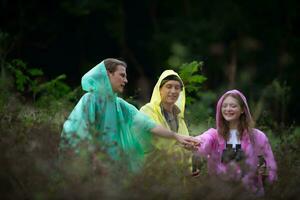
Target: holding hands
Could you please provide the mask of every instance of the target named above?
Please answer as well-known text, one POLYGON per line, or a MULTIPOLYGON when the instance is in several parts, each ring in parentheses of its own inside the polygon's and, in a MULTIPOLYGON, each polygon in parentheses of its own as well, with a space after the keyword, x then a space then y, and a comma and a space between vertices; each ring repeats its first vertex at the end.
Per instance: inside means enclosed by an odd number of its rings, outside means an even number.
POLYGON ((196 150, 198 145, 200 144, 200 141, 197 139, 191 136, 190 136, 175 134, 175 137, 178 142, 182 144, 185 149, 192 151, 196 150))

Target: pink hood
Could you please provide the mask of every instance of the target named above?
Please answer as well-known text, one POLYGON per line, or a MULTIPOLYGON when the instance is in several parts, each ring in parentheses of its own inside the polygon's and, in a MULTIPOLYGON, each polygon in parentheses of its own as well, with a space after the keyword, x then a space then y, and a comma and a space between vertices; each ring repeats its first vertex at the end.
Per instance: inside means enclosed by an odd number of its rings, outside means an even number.
POLYGON ((218 131, 219 129, 222 118, 221 107, 223 102, 226 95, 231 94, 235 94, 240 96, 243 101, 245 105, 244 113, 246 114, 249 119, 253 119, 252 118, 247 102, 246 97, 239 91, 235 89, 236 90, 230 90, 226 92, 226 93, 222 95, 217 104, 216 113, 216 127, 218 131))

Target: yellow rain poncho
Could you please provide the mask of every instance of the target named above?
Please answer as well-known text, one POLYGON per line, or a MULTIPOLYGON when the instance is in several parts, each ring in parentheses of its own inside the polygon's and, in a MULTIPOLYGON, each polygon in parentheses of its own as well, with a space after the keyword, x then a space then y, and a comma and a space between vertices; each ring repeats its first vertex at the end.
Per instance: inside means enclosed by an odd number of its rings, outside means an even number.
POLYGON ((114 93, 103 61, 88 72, 82 78, 82 88, 87 92, 80 100, 64 124, 61 139, 60 149, 72 149, 78 153, 85 151, 93 153, 96 151, 104 152, 114 163, 117 162, 123 166, 127 166, 132 171, 138 170, 142 165, 145 151, 144 148, 151 137, 150 130, 156 126, 153 120, 137 110, 134 106, 128 103, 114 93))
MULTIPOLYGON (((160 104, 161 104, 160 86, 163 79, 167 77, 167 76, 174 75, 178 77, 181 80, 178 74, 172 70, 165 70, 161 75, 153 90, 152 96, 150 102, 145 105, 139 110, 144 113, 154 120, 156 123, 161 125, 171 130, 165 118, 162 113, 160 104)), ((186 125, 184 120, 185 102, 185 89, 183 83, 182 85, 182 89, 180 93, 179 97, 175 104, 179 108, 180 112, 177 116, 178 124, 178 133, 184 135, 189 135, 189 133, 186 125)), ((176 147, 179 145, 175 145, 176 141, 171 141, 164 138, 153 137, 152 143, 154 147, 160 150, 164 150, 168 152, 173 152, 178 150, 182 151, 182 147, 176 147)))

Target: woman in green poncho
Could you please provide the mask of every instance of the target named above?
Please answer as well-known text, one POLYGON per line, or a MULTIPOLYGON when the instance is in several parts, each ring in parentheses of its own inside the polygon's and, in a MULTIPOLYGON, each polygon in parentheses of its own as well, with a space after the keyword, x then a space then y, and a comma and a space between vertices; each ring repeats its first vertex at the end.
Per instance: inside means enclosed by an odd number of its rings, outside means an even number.
POLYGON ((78 153, 83 150, 93 152, 97 150, 105 153, 113 161, 126 161, 129 169, 133 171, 140 169, 144 156, 144 147, 146 147, 152 133, 167 138, 172 138, 183 144, 189 145, 198 144, 198 141, 191 137, 180 135, 166 129, 161 126, 157 125, 149 118, 137 110, 134 106, 117 96, 117 93, 122 93, 127 82, 126 63, 116 59, 110 58, 104 60, 93 68, 82 77, 82 89, 87 92, 80 100, 63 126, 61 146, 62 150, 71 148, 78 153))

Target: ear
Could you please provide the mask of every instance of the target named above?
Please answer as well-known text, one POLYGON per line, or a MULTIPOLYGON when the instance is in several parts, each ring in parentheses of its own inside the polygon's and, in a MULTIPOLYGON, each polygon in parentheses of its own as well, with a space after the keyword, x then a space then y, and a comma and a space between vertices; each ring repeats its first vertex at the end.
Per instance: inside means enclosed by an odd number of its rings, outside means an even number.
POLYGON ((110 77, 114 74, 108 71, 107 72, 108 76, 110 77))

